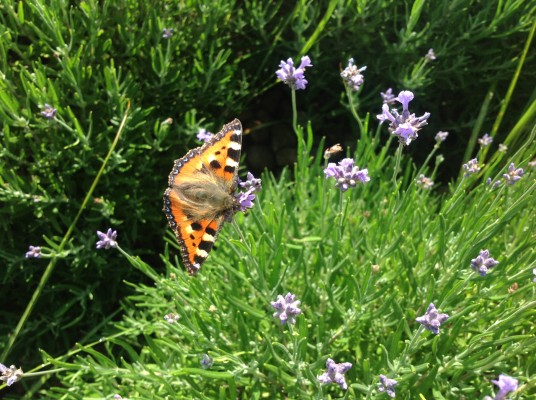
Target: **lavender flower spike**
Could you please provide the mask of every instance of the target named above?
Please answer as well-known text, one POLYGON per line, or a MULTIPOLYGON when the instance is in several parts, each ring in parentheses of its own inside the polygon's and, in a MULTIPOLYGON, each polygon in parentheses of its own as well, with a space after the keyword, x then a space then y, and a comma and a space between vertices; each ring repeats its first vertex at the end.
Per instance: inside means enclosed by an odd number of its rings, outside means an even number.
POLYGON ((376 115, 380 122, 389 121, 389 132, 395 136, 397 136, 400 142, 405 145, 409 145, 414 140, 418 137, 418 132, 423 126, 427 125, 427 120, 431 113, 426 113, 419 117, 415 117, 415 114, 411 114, 409 110, 409 103, 414 99, 414 94, 409 91, 401 91, 395 100, 402 104, 403 108, 401 115, 396 109, 389 109, 389 105, 384 103, 382 107, 382 114, 376 115))
POLYGON ((286 62, 281 60, 280 66, 279 64, 280 69, 276 71, 276 76, 293 90, 305 89, 308 82, 304 77, 305 68, 312 66, 310 58, 307 56, 301 57, 301 62, 299 67, 295 69, 293 59, 289 57, 286 62))
POLYGON ((55 115, 56 115, 57 111, 55 108, 50 105, 45 103, 44 108, 44 109, 40 114, 46 118, 50 120, 54 119, 55 115))
POLYGON ((352 88, 353 90, 358 91, 360 87, 364 82, 364 78, 361 72, 366 70, 366 66, 358 68, 354 64, 354 58, 349 58, 348 65, 340 74, 345 84, 352 88))
POLYGON ((378 385, 378 390, 381 392, 385 392, 392 398, 396 397, 395 396, 395 392, 394 388, 398 383, 396 380, 387 378, 385 375, 380 374, 379 379, 380 377, 380 382, 378 385))
POLYGON ((253 193, 260 191, 262 186, 261 185, 261 179, 259 179, 255 178, 253 174, 249 171, 247 174, 247 180, 243 181, 239 179, 239 186, 247 191, 251 189, 253 189, 253 193))
POLYGON ((246 211, 254 206, 254 201, 256 197, 254 193, 254 189, 249 189, 248 191, 244 192, 238 192, 235 196, 236 200, 238 203, 239 207, 239 211, 245 212, 246 211))
POLYGON ((174 313, 170 313, 165 315, 164 314, 164 319, 170 324, 172 324, 176 322, 180 319, 180 316, 174 313))
POLYGON ((417 178, 416 183, 419 185, 424 189, 431 189, 433 186, 434 182, 429 178, 422 174, 417 178))
POLYGON ((516 168, 513 162, 509 166, 507 174, 503 174, 503 177, 508 185, 512 185, 519 181, 524 174, 524 170, 521 168, 516 169, 516 168))
POLYGON ((486 133, 482 137, 478 139, 478 142, 482 148, 489 146, 493 141, 493 138, 486 133))
POLYGON ((432 61, 436 60, 437 57, 433 49, 434 48, 430 48, 425 56, 425 59, 428 61, 432 61))
POLYGON ((490 257, 489 250, 481 250, 479 254, 476 258, 471 260, 471 266, 474 271, 479 273, 481 276, 485 277, 489 269, 495 266, 500 262, 490 257))
POLYGON ((494 400, 503 400, 507 394, 516 390, 518 386, 518 380, 506 375, 501 374, 498 381, 492 380, 491 382, 499 387, 499 391, 495 396, 494 400))
POLYGON ((211 140, 214 135, 213 133, 207 131, 206 129, 200 128, 196 136, 199 141, 207 142, 211 140))
POLYGON ((432 331, 435 334, 439 334, 439 328, 449 317, 447 314, 439 313, 434 304, 431 302, 426 312, 423 316, 417 318, 416 321, 423 325, 425 329, 432 331))
POLYGON ((480 167, 479 167, 477 159, 475 158, 476 159, 472 159, 465 164, 463 164, 463 168, 464 168, 466 172, 465 172, 464 176, 467 177, 479 171, 480 171, 480 167))
POLYGON ((18 381, 22 377, 23 373, 22 369, 20 368, 17 369, 14 365, 12 365, 8 368, 4 365, 0 363, 0 380, 6 383, 7 386, 11 386, 14 383, 18 381))
POLYGON ((207 354, 203 354, 200 362, 203 369, 208 369, 212 367, 214 362, 213 358, 211 357, 207 354))
POLYGON ((348 386, 345 380, 344 374, 351 368, 352 368, 352 364, 347 362, 336 364, 332 359, 328 358, 326 363, 327 371, 321 375, 316 378, 322 384, 334 383, 339 385, 343 390, 347 390, 348 386))
POLYGON ((101 239, 97 242, 96 247, 98 249, 106 249, 115 248, 119 245, 118 244, 116 240, 117 236, 117 231, 113 231, 110 227, 107 232, 108 233, 102 233, 104 232, 97 231, 97 236, 101 239))
POLYGON ((41 256, 41 247, 37 246, 31 246, 30 244, 29 249, 29 251, 25 253, 25 258, 40 258, 41 256))
POLYGON ((393 93, 392 92, 392 88, 389 88, 385 91, 387 92, 380 92, 380 94, 382 98, 384 104, 393 104, 395 101, 395 97, 393 93))
POLYGON ((295 317, 301 313, 299 306, 301 302, 296 300, 294 295, 289 292, 284 298, 281 294, 277 296, 277 300, 271 303, 272 307, 276 310, 273 316, 280 319, 282 324, 286 324, 287 322, 294 325, 296 321, 295 317))
POLYGON ((238 185, 245 191, 238 191, 234 193, 235 200, 239 207, 233 211, 228 217, 232 217, 238 210, 244 212, 246 211, 254 206, 254 201, 256 197, 255 193, 261 190, 261 180, 254 177, 252 173, 248 172, 246 181, 242 181, 238 178, 238 185))
POLYGON ((162 37, 166 39, 168 39, 172 37, 174 32, 175 31, 171 28, 163 28, 162 33, 162 37))
POLYGON ((449 134, 449 132, 445 131, 438 131, 435 137, 436 142, 444 142, 447 138, 449 134))
POLYGON ((336 182, 335 186, 343 192, 347 190, 351 187, 356 187, 358 182, 365 183, 371 180, 368 174, 368 170, 364 169, 360 170, 357 166, 354 165, 354 160, 350 158, 345 158, 336 165, 335 163, 329 163, 327 167, 323 170, 327 178, 334 178, 336 182))

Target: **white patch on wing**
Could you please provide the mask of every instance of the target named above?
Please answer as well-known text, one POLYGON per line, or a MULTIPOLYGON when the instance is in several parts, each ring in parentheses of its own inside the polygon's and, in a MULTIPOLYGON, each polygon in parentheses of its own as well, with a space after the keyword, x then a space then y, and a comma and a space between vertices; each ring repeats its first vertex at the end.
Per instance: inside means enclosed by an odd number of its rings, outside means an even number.
POLYGON ((207 258, 208 257, 208 253, 205 251, 198 248, 196 250, 196 255, 197 255, 203 258, 207 258))
POLYGON ((230 148, 234 150, 241 150, 241 144, 236 142, 231 141, 228 146, 230 148))
POLYGON ((235 161, 230 158, 227 158, 226 163, 227 166, 233 167, 237 167, 239 164, 239 163, 235 161))
POLYGON ((215 241, 215 237, 205 232, 205 233, 202 238, 203 241, 213 242, 215 241))

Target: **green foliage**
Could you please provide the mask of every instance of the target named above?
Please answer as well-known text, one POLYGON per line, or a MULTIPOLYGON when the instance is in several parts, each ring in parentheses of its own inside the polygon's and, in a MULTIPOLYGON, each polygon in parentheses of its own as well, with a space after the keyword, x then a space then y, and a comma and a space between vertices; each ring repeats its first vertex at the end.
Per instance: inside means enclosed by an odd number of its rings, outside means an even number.
POLYGON ((69 262, 60 261, 62 273, 52 276, 55 289, 37 304, 38 315, 46 315, 46 310, 57 309, 57 299, 74 296, 80 300, 62 306, 53 319, 53 325, 67 327, 74 318, 81 319, 75 331, 51 329, 49 317, 37 317, 34 328, 27 333, 31 349, 50 343, 52 334, 60 352, 72 344, 68 337, 81 329, 86 331, 112 311, 107 293, 124 294, 121 278, 133 276, 130 270, 119 270, 121 264, 94 257, 95 231, 111 224, 121 229, 122 242, 144 254, 151 254, 150 248, 164 250, 160 239, 166 225, 154 200, 161 197, 172 160, 193 142, 192 137, 200 115, 229 113, 228 107, 242 109, 244 99, 253 97, 263 87, 248 87, 245 76, 235 76, 250 55, 236 56, 237 51, 227 44, 241 34, 241 22, 232 18, 234 1, 219 2, 217 8, 191 2, 160 2, 157 8, 149 3, 125 1, 102 2, 86 1, 72 7, 67 1, 47 2, 34 0, 26 2, 5 1, 1 4, 0 58, 3 78, 0 82, 0 116, 2 123, 0 177, 1 254, 7 269, 2 280, 6 294, 13 302, 2 323, 1 332, 7 336, 16 324, 42 273, 40 268, 22 268, 23 256, 29 244, 44 245, 41 238, 55 240, 63 236, 80 207, 110 146, 128 101, 133 105, 119 147, 108 163, 101 182, 83 215, 83 223, 73 229, 76 242, 69 242, 63 254, 69 262), (47 103, 57 109, 56 117, 50 121, 39 114, 47 103), (162 27, 173 26, 175 33, 168 41, 162 37, 162 27), (179 125, 167 122, 168 117, 179 118, 179 125))
POLYGON ((26 376, 6 393, 6 398, 111 398, 115 392, 126 398, 340 398, 344 393, 335 385, 321 387, 315 378, 324 371, 326 358, 352 363, 345 397, 376 398, 379 373, 398 379, 397 398, 473 399, 492 393, 491 381, 502 372, 521 380, 516 398, 529 398, 535 382, 534 282, 534 172, 526 166, 536 153, 534 93, 519 88, 533 87, 535 53, 529 51, 534 28, 535 6, 529 1, 478 2, 474 1, 409 2, 363 1, 234 2, 164 1, 160 2, 3 0, 0 4, 0 197, 3 316, 0 331, 4 364, 22 366, 26 376), (293 124, 298 139, 297 164, 277 177, 267 171, 254 210, 223 229, 216 247, 197 278, 187 277, 179 263, 177 245, 161 214, 161 197, 172 161, 194 145, 193 135, 206 119, 216 128, 245 109, 255 119, 253 102, 267 90, 289 90, 281 85, 272 89, 278 60, 310 54, 314 67, 307 71, 308 89, 298 94, 303 129, 293 124), (415 108, 432 113, 430 124, 408 151, 419 145, 427 160, 417 168, 405 150, 400 159, 372 116, 380 111, 380 92, 389 87, 416 91, 415 108), (351 154, 371 174, 371 182, 341 194, 323 174, 323 142, 316 139, 329 118, 352 133, 351 154), (448 129, 465 161, 475 153, 476 139, 487 131, 510 147, 506 153, 481 148, 476 155, 483 168, 479 174, 463 178, 459 162, 430 164, 433 132, 448 129), (353 55, 357 65, 368 65, 364 89, 345 100, 336 67, 353 55), (280 326, 269 303, 288 291, 296 294, 303 311, 295 326, 280 326), (424 313, 430 301, 451 316, 437 337, 419 328, 414 319, 424 313), (119 231, 120 252, 95 252, 96 232, 110 226, 119 231), (470 261, 485 247, 500 263, 484 279, 470 270, 470 261), (527 172, 519 183, 494 189, 484 183, 487 177, 499 181, 512 161, 527 172), (456 177, 450 186, 428 192, 414 182, 422 172, 435 179, 446 170, 456 177), (43 259, 23 260, 29 244, 43 246, 43 259), (52 120, 39 115, 47 103, 58 110, 52 120), (215 359, 211 369, 200 368, 203 353, 215 359), (432 46, 439 58, 431 63, 423 57, 432 46), (170 325, 162 317, 173 312, 181 318, 170 325), (162 28, 174 28, 172 38, 162 38, 162 28), (401 163, 393 184, 393 169, 401 163))
MULTIPOLYGON (((109 397, 116 392, 127 398, 339 398, 341 391, 335 386, 321 388, 316 381, 328 357, 355 364, 347 374, 350 396, 373 397, 380 372, 398 379, 397 398, 478 398, 492 392, 490 381, 502 372, 520 379, 520 399, 534 380, 535 329, 531 321, 536 303, 532 269, 536 267, 534 247, 534 205, 536 184, 533 171, 515 185, 493 189, 480 177, 460 178, 442 201, 409 179, 400 187, 394 187, 390 179, 395 160, 379 145, 378 132, 374 138, 360 138, 354 158, 369 171, 371 182, 342 193, 323 177, 321 157, 301 159, 299 183, 290 182, 286 173, 278 180, 266 173, 256 206, 245 218, 236 216, 236 225, 225 225, 217 246, 196 278, 189 277, 169 249, 161 256, 167 270, 160 274, 146 263, 123 252, 127 263, 146 274, 152 285, 128 283, 138 292, 123 302, 124 316, 114 331, 97 343, 82 346, 69 356, 57 358, 44 355, 51 367, 59 368, 62 386, 41 390, 49 396, 109 397), (295 326, 283 326, 271 316, 270 301, 290 291, 297 295, 303 311, 295 326), (451 316, 438 336, 418 329, 415 317, 423 314, 430 302, 451 316), (500 263, 484 278, 471 271, 470 261, 485 247, 500 263), (205 353, 215 360, 211 369, 201 369, 200 360, 205 353), (181 318, 171 325, 162 318, 172 312, 181 318)), ((535 129, 527 144, 526 154, 518 154, 521 161, 534 152, 535 129)), ((482 172, 500 178, 505 169, 504 164, 492 171, 487 168, 482 172)), ((177 249, 176 241, 169 235, 168 245, 177 249)), ((412 171, 405 158, 403 168, 412 171)))

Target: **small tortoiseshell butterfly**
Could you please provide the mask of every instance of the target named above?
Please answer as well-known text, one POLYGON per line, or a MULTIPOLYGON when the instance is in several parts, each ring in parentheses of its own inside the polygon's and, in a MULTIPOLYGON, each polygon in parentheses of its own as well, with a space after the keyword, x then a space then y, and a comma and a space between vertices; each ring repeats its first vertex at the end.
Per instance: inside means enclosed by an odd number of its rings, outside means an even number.
POLYGON ((171 227, 175 233, 180 246, 183 262, 188 271, 192 275, 196 274, 212 248, 224 221, 230 219, 239 208, 239 203, 233 194, 238 182, 237 174, 242 144, 242 126, 240 120, 236 119, 224 126, 220 132, 216 134, 202 146, 191 150, 181 159, 175 160, 173 168, 169 176, 168 187, 164 194, 164 205, 163 210, 171 227))

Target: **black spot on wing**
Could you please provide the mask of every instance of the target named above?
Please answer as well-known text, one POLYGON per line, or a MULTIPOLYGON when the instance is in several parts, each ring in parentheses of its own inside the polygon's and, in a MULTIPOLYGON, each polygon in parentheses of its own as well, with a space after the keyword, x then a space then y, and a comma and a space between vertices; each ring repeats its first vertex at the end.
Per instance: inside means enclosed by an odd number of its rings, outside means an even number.
POLYGON ((216 169, 218 169, 222 168, 221 163, 216 160, 212 160, 210 163, 211 168, 216 169))
POLYGON ((201 241, 199 245, 199 249, 208 252, 212 249, 213 245, 213 242, 209 241, 201 241))
POLYGON ((202 264, 204 262, 206 258, 198 255, 196 254, 194 257, 194 262, 197 264, 202 264))
POLYGON ((236 162, 238 162, 240 157, 240 150, 236 150, 231 148, 229 148, 228 153, 227 152, 228 157, 232 159, 236 162))
POLYGON ((196 231, 200 231, 202 229, 202 225, 201 224, 197 222, 193 222, 191 225, 191 228, 196 231))

